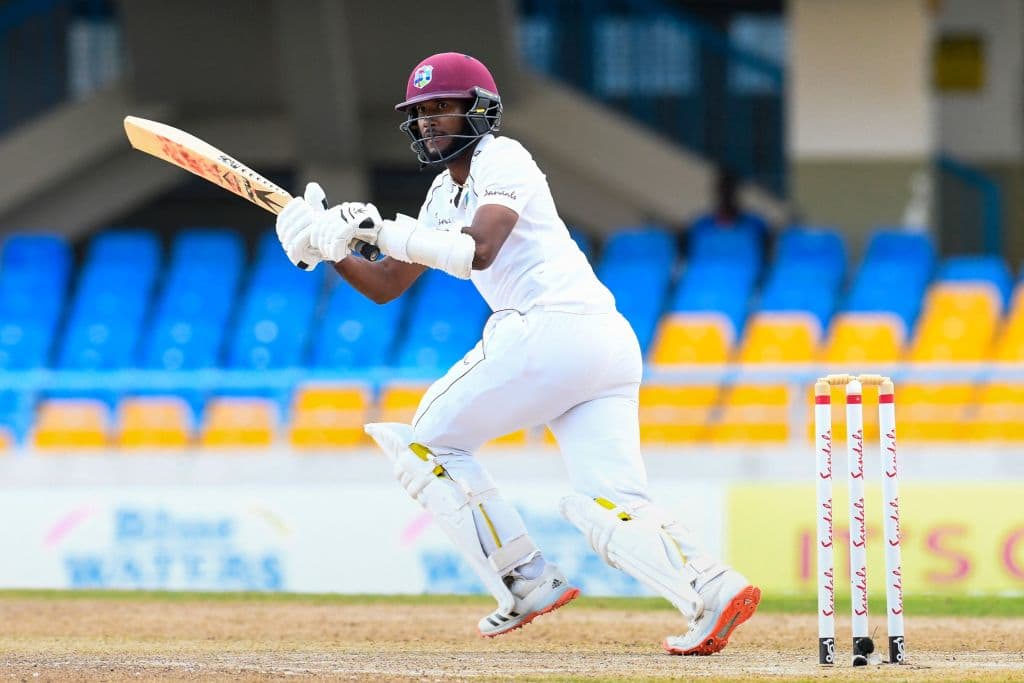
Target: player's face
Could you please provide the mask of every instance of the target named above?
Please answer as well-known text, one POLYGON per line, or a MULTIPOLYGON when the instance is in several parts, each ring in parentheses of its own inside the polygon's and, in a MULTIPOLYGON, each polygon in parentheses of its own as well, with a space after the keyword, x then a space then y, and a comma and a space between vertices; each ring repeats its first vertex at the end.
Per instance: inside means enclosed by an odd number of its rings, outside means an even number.
POLYGON ((437 158, 442 157, 447 150, 457 143, 457 139, 451 136, 461 134, 465 120, 463 116, 466 111, 466 103, 458 99, 439 99, 423 102, 415 105, 416 116, 420 119, 417 123, 420 135, 425 141, 425 147, 430 156, 437 158))

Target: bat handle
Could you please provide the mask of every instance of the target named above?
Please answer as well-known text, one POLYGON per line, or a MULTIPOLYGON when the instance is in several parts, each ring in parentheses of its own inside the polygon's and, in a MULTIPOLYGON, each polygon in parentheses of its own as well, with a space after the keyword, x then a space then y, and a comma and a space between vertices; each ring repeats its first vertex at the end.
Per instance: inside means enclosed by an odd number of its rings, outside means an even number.
MULTIPOLYGON (((356 240, 357 249, 364 258, 369 261, 377 261, 380 257, 380 251, 377 246, 356 240)), ((359 224, 359 229, 370 229, 374 226, 372 219, 368 218, 359 224)))

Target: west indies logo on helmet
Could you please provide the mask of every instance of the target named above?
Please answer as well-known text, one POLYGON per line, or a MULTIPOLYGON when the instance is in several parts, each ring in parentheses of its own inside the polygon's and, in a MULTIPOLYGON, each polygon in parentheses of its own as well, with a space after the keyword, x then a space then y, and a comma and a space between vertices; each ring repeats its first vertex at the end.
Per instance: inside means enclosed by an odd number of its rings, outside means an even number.
POLYGON ((479 61, 468 55, 451 52, 433 55, 423 60, 412 70, 407 83, 405 100, 394 107, 398 111, 406 113, 408 119, 399 126, 412 140, 411 147, 420 163, 425 166, 441 165, 461 155, 486 134, 499 130, 501 121, 502 107, 496 84, 488 69, 479 61), (450 150, 442 154, 431 154, 426 148, 426 138, 421 134, 420 123, 444 116, 460 116, 464 121, 461 132, 446 136, 453 140, 450 150), (415 104, 438 99, 460 99, 468 102, 465 114, 449 114, 418 116, 415 104))

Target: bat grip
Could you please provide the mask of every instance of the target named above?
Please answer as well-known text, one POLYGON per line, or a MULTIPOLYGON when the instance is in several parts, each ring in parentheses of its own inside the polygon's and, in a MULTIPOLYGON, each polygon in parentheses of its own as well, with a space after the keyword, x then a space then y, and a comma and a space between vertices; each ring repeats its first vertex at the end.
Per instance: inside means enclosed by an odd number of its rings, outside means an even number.
MULTIPOLYGON (((372 262, 380 259, 380 249, 376 246, 356 239, 356 245, 359 252, 365 259, 372 262)), ((360 225, 360 229, 371 229, 373 226, 373 220, 367 217, 360 225)))

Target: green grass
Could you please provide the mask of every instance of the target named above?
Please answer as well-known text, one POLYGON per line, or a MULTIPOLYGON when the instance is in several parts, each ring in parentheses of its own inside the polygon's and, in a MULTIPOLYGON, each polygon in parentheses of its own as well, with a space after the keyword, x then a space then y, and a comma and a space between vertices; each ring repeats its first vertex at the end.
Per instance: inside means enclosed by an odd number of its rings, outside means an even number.
MULTIPOLYGON (((349 605, 371 605, 376 604, 453 606, 464 605, 490 605, 494 600, 486 596, 428 595, 374 595, 219 592, 203 593, 195 592, 129 591, 87 590, 71 591, 44 590, 0 590, 0 599, 34 599, 41 600, 90 599, 128 601, 193 602, 248 602, 349 605)), ((908 596, 904 601, 907 616, 937 616, 1024 617, 1024 596, 908 596)), ((673 610, 667 601, 655 598, 583 597, 576 602, 576 608, 639 610, 673 610)), ((816 611, 816 598, 801 596, 764 596, 759 610, 764 613, 813 615, 816 611)), ((876 614, 884 613, 885 607, 883 598, 871 601, 870 608, 876 614)), ((837 609, 849 607, 849 600, 837 595, 837 609)))

